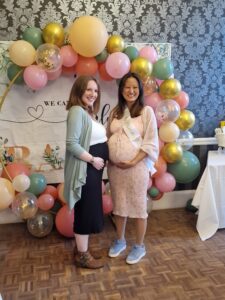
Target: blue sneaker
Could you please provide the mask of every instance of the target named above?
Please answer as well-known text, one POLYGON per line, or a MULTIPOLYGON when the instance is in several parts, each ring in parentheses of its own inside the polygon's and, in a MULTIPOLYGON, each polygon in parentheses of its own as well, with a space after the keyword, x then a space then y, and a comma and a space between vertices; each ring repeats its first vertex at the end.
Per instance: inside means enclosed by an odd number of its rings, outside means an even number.
POLYGON ((142 257, 144 257, 146 254, 145 246, 143 244, 142 246, 138 245, 134 245, 131 250, 126 259, 126 263, 130 264, 134 264, 140 261, 142 257))
POLYGON ((111 257, 117 257, 122 251, 126 249, 126 241, 124 240, 115 240, 109 250, 108 256, 111 257))

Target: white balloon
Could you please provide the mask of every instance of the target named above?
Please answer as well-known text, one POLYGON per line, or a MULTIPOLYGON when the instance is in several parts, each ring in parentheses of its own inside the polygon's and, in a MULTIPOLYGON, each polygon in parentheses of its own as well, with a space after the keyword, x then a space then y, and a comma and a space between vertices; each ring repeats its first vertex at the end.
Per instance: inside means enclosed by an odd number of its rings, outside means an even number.
POLYGON ((30 179, 27 175, 23 174, 20 174, 16 176, 13 179, 12 184, 15 190, 19 192, 23 192, 27 190, 30 186, 30 179))

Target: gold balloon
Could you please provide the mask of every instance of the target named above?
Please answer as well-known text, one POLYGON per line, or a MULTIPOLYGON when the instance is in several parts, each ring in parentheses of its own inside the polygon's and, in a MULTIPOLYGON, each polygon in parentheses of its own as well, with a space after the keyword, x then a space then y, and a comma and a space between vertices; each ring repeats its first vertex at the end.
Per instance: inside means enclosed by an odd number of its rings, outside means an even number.
POLYGON ((43 38, 46 43, 54 44, 60 47, 61 46, 63 45, 64 41, 64 30, 62 26, 60 24, 56 23, 48 23, 43 30, 43 38))
POLYGON ((170 142, 172 143, 165 144, 162 149, 161 152, 161 154, 165 161, 167 161, 169 163, 173 163, 177 161, 181 160, 181 159, 183 155, 183 150, 181 146, 175 142, 170 142))
POLYGON ((118 35, 113 35, 110 37, 109 38, 107 42, 106 48, 108 53, 111 53, 109 54, 116 52, 123 52, 123 51, 125 47, 125 43, 122 37, 118 35))
POLYGON ((180 93, 181 89, 181 85, 179 81, 171 78, 171 79, 164 80, 161 84, 159 90, 160 95, 165 99, 170 99, 176 96, 180 93))
POLYGON ((131 68, 130 71, 139 75, 141 79, 145 79, 150 76, 153 68, 152 64, 146 59, 142 57, 137 57, 139 58, 134 59, 131 64, 131 68))
POLYGON ((179 128, 183 131, 189 129, 194 126, 195 122, 195 116, 191 111, 187 110, 181 110, 179 118, 175 122, 179 128))

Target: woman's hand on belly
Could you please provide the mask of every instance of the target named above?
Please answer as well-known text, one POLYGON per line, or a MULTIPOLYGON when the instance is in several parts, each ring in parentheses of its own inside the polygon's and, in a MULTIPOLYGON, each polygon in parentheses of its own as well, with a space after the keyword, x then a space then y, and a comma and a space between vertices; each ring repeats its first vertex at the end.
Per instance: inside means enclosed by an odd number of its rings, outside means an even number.
POLYGON ((134 161, 122 161, 115 164, 117 167, 118 167, 122 169, 127 169, 132 167, 136 165, 135 164, 134 161))

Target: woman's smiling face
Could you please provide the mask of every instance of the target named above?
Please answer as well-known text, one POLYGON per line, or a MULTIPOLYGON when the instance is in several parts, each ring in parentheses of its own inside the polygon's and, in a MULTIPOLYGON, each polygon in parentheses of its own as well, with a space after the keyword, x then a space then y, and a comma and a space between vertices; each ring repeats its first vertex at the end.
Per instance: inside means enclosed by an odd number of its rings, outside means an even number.
POLYGON ((139 88, 138 82, 135 77, 131 77, 126 80, 123 90, 123 96, 127 103, 127 105, 132 104, 138 99, 140 93, 139 88))
POLYGON ((82 102, 84 103, 85 107, 93 107, 93 105, 98 96, 98 87, 95 81, 94 80, 90 80, 87 85, 87 87, 82 97, 82 102))

